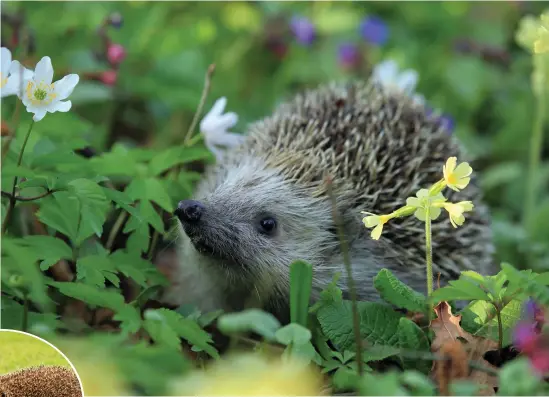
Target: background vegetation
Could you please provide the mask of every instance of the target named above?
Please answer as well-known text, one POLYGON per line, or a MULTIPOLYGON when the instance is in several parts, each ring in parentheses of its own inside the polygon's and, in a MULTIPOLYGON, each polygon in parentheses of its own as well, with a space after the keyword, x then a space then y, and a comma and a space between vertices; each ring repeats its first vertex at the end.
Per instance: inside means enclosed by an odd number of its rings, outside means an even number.
MULTIPOLYGON (((235 131, 244 132, 248 123, 269 114, 277 104, 304 88, 332 80, 368 77, 375 65, 388 58, 419 73, 418 92, 425 96, 429 106, 442 112, 473 159, 472 164, 493 213, 498 262, 507 261, 519 269, 533 269, 541 273, 549 267, 549 139, 534 150, 541 152, 542 162, 536 174, 535 205, 530 223, 523 220, 531 132, 537 104, 531 90, 532 56, 516 44, 515 35, 520 19, 527 14, 540 15, 543 4, 535 2, 256 2, 2 2, 2 45, 11 49, 13 57, 32 69, 43 56, 51 56, 57 78, 72 72, 80 75, 80 81, 71 97, 71 112, 50 114, 34 126, 20 167, 15 164, 32 117, 23 108, 16 110, 16 97, 2 99, 2 143, 9 141, 9 150, 2 153, 2 192, 11 192, 14 175, 20 178, 16 195, 26 198, 47 194, 38 200, 18 202, 6 235, 2 235, 2 328, 26 329, 61 343, 87 370, 89 395, 122 395, 117 393, 156 395, 169 393, 168 382, 207 359, 218 357, 217 341, 202 328, 212 325, 219 314, 161 308, 155 298, 173 268, 172 213, 178 201, 190 197, 205 164, 215 161, 194 130, 193 146, 183 142, 200 102, 206 71, 213 62, 215 69, 204 111, 220 96, 228 97, 227 109, 240 115, 235 131), (314 40, 302 40, 290 24, 295 16, 305 17, 314 25, 314 40), (362 22, 376 16, 388 39, 374 39, 360 29, 362 22), (106 57, 106 43, 122 45, 125 55, 114 62, 106 57), (92 379, 113 379, 98 383, 92 379)), ((326 293, 327 303, 318 328, 305 322, 300 330, 274 335, 280 328, 265 314, 253 312, 237 322, 268 325, 255 332, 290 351, 298 338, 307 358, 321 364, 327 374, 337 374, 334 390, 346 390, 348 374, 356 369, 356 348, 326 324, 326 318, 347 308, 333 288, 326 293)), ((429 350, 422 328, 415 328, 391 310, 365 305, 361 311, 378 310, 394 328, 363 333, 370 343, 429 350), (401 325, 401 342, 385 339, 401 325)), ((475 310, 467 331, 497 343, 499 337, 493 313, 478 321, 480 311, 475 310)), ((420 368, 410 365, 414 360, 393 350, 369 355, 364 363, 397 356, 400 366, 429 374, 430 364, 420 368)), ((518 313, 526 296, 511 295, 497 310, 516 305, 509 318, 518 313)), ((383 392, 361 389, 361 393, 387 394, 398 381, 385 378, 383 392)), ((406 379, 427 388, 424 377, 406 379)), ((417 307, 403 307, 413 312, 424 310, 422 299, 417 307)), ((10 199, 2 197, 2 220, 10 199)), ((224 332, 234 336, 234 327, 224 332)))

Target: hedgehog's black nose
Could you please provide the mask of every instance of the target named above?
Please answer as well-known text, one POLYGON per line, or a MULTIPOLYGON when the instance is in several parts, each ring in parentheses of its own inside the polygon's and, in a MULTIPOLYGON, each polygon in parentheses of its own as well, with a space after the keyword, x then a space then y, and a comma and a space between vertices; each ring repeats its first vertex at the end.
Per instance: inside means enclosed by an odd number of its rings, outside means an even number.
POLYGON ((190 223, 194 223, 199 221, 202 215, 204 208, 203 204, 197 201, 193 200, 184 200, 179 202, 178 206, 174 213, 182 222, 190 223))

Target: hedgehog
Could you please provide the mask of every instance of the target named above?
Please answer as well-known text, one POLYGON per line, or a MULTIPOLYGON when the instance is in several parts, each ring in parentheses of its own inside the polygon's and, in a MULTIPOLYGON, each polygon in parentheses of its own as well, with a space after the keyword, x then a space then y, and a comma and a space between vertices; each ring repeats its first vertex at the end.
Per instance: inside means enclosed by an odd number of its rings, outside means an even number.
POLYGON ((83 395, 79 380, 74 371, 70 368, 53 365, 29 367, 0 376, 0 397, 83 397, 83 395))
MULTIPOLYGON (((425 107, 404 94, 388 90, 371 79, 365 81, 330 83, 306 90, 280 105, 271 115, 249 125, 246 141, 241 145, 226 152, 220 162, 209 166, 192 199, 180 201, 174 214, 178 221, 178 266, 173 282, 164 295, 165 301, 175 305, 191 304, 203 312, 221 309, 231 313, 255 306, 272 313, 283 323, 289 322, 289 266, 296 260, 308 261, 313 267, 312 303, 318 299, 321 291, 341 272, 337 284, 345 297, 350 297, 334 210, 337 215, 348 244, 358 300, 375 301, 380 299, 372 280, 384 267, 419 293, 426 291, 424 225, 413 217, 396 219, 387 224, 379 241, 372 240, 362 221, 362 211, 378 214, 390 213, 405 204, 406 198, 440 180, 443 165, 449 157, 456 156, 460 162, 468 159, 456 138, 425 107), (332 182, 328 191, 327 175, 332 182)), ((488 207, 482 202, 481 192, 474 178, 464 191, 445 193, 451 201, 472 200, 475 208, 463 226, 455 229, 446 217, 439 217, 432 225, 434 274, 439 274, 443 284, 466 269, 489 275, 495 269, 492 262, 493 246, 488 207)))

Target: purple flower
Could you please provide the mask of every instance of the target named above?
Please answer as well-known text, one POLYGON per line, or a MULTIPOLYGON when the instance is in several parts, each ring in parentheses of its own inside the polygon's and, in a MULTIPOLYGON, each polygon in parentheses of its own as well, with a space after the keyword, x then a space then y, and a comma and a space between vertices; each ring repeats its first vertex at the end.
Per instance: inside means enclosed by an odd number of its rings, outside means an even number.
POLYGON ((520 350, 526 353, 529 353, 537 349, 539 338, 538 334, 535 329, 536 328, 529 323, 518 323, 514 330, 513 337, 513 342, 516 347, 520 350))
POLYGON ((389 34, 389 30, 387 24, 380 18, 375 16, 364 18, 359 27, 359 31, 362 38, 371 44, 379 46, 385 44, 388 39, 389 34))
POLYGON ((439 119, 439 121, 444 128, 449 132, 453 132, 455 128, 455 121, 451 115, 444 113, 439 119))
POLYGON ((310 20, 304 17, 294 16, 290 22, 290 27, 297 41, 302 44, 306 45, 310 45, 314 40, 316 36, 316 32, 314 26, 310 20))
POLYGON ((338 49, 338 60, 341 65, 345 68, 351 68, 357 65, 360 59, 360 53, 358 48, 355 44, 351 43, 341 43, 338 49))

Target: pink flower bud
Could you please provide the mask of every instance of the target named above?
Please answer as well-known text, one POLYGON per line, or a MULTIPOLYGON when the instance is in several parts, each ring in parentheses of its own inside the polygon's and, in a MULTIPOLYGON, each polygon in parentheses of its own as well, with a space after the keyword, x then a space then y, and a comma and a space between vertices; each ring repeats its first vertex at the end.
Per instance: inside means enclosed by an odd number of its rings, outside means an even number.
POLYGON ((546 347, 545 349, 535 350, 530 356, 530 360, 532 365, 537 372, 541 375, 546 375, 549 371, 549 351, 546 347))
POLYGON ((526 323, 519 323, 515 328, 513 337, 515 346, 521 351, 527 354, 529 354, 537 349, 539 340, 540 340, 539 335, 536 331, 532 324, 526 323))
POLYGON ((100 76, 100 79, 105 85, 112 86, 116 83, 117 79, 117 71, 113 70, 107 70, 109 71, 102 72, 100 76))
POLYGON ((122 62, 126 56, 126 52, 123 46, 119 44, 110 44, 107 49, 107 57, 110 63, 116 65, 122 62))

